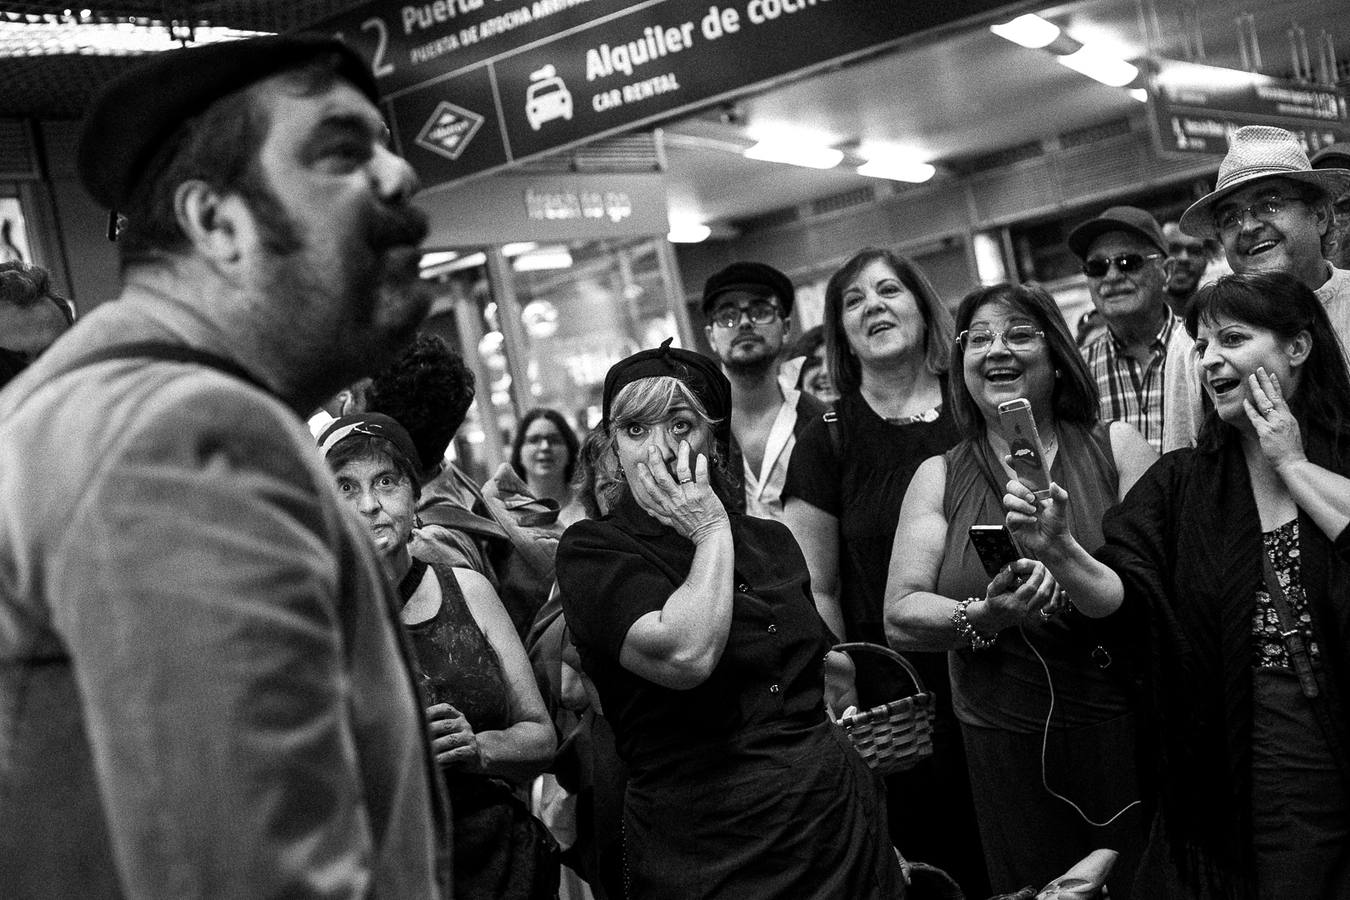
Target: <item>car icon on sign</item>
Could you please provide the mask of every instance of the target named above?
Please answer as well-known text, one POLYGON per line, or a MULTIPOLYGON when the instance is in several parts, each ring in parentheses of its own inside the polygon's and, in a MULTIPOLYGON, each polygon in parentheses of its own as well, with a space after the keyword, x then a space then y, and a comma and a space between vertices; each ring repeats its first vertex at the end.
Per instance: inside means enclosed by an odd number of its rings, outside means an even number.
POLYGON ((555 67, 549 64, 529 74, 531 83, 527 91, 526 114, 529 123, 533 130, 538 131, 544 123, 558 118, 572 120, 573 109, 572 96, 561 78, 557 76, 555 67))

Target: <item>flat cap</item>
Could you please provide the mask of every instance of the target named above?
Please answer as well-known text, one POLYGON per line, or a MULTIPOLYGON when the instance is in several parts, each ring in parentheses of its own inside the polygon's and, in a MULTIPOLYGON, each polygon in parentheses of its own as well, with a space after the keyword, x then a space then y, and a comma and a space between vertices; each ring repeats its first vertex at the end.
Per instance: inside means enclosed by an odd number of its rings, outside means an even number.
POLYGON ((1350 142, 1337 142, 1322 148, 1312 155, 1310 162, 1313 169, 1350 169, 1350 142))
POLYGON ((718 296, 729 291, 738 290, 768 294, 777 298, 783 317, 790 316, 794 305, 795 291, 791 280, 777 269, 765 264, 756 262, 735 262, 710 276, 703 287, 702 311, 705 315, 710 312, 718 296))
POLYGON ((718 421, 714 428, 715 439, 728 445, 731 437, 731 390, 729 382, 716 362, 697 352, 671 347, 672 339, 668 338, 657 348, 643 350, 615 363, 608 371, 603 386, 602 413, 605 426, 609 426, 613 400, 624 386, 643 378, 654 377, 673 377, 685 384, 701 401, 710 417, 718 421))
POLYGON ((109 83, 97 96, 84 120, 77 150, 77 169, 84 187, 95 200, 109 209, 124 208, 156 152, 182 124, 204 111, 215 102, 254 83, 327 54, 335 54, 337 72, 376 104, 379 98, 378 88, 367 64, 355 51, 331 36, 298 34, 271 36, 182 48, 160 53, 109 83))
POLYGON ((1126 232, 1139 237, 1152 244, 1165 255, 1168 251, 1162 230, 1154 217, 1144 210, 1130 206, 1118 206, 1109 208, 1096 217, 1077 226, 1069 234, 1066 241, 1071 251, 1081 259, 1085 259, 1092 244, 1099 236, 1114 231, 1126 232))

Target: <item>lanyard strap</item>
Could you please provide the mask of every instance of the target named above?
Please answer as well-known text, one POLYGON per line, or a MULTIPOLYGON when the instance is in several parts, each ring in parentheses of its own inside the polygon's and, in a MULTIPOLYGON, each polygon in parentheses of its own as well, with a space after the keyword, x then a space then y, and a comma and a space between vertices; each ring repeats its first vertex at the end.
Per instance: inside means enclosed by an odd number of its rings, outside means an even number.
POLYGON ((1311 701, 1319 697, 1320 690, 1303 634, 1281 585, 1268 552, 1263 548, 1261 555, 1265 585, 1280 623, 1280 634, 1305 697, 1311 701))

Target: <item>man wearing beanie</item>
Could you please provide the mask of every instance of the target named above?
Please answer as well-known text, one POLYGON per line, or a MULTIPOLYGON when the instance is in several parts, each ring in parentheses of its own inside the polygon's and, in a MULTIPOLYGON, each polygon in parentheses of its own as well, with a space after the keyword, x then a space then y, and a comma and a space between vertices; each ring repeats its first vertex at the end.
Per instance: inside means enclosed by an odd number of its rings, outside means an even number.
POLYGON ((778 378, 779 359, 790 324, 795 295, 791 281, 776 268, 757 262, 735 262, 711 276, 704 285, 702 308, 706 321, 705 334, 732 388, 732 468, 743 480, 744 511, 750 515, 781 520, 783 516, 781 492, 798 431, 826 408, 819 401, 794 389, 782 387, 778 378))
POLYGON ((8 900, 51 897, 112 898, 439 897, 446 878, 447 816, 397 615, 397 601, 362 530, 346 509, 299 416, 389 359, 427 313, 417 269, 426 218, 409 203, 416 186, 410 166, 387 149, 374 76, 355 53, 330 38, 277 36, 158 53, 107 86, 86 117, 78 153, 80 179, 97 202, 122 214, 120 295, 79 322, 0 395, 0 800, 0 893, 8 900))
MULTIPOLYGON (((1218 238, 1234 274, 1281 272, 1296 277, 1317 294, 1342 342, 1350 342, 1350 271, 1333 266, 1326 258, 1332 244, 1333 202, 1350 188, 1350 169, 1313 167, 1300 140, 1290 131, 1270 126, 1244 126, 1230 136, 1230 148, 1219 168, 1215 190, 1192 204, 1180 217, 1181 230, 1198 238, 1218 238)), ((1202 393, 1191 340, 1175 341, 1170 349, 1165 390, 1168 413, 1163 442, 1164 451, 1194 445, 1203 417, 1202 393)))
POLYGON ((1092 301, 1105 322, 1108 330, 1082 350, 1098 388, 1101 417, 1104 421, 1121 420, 1137 428, 1156 452, 1161 446, 1164 416, 1163 377, 1169 342, 1179 322, 1167 305, 1165 293, 1168 281, 1166 244, 1160 227, 1152 215, 1136 207, 1115 206, 1077 227, 1068 235, 1067 245, 1082 262, 1092 301))

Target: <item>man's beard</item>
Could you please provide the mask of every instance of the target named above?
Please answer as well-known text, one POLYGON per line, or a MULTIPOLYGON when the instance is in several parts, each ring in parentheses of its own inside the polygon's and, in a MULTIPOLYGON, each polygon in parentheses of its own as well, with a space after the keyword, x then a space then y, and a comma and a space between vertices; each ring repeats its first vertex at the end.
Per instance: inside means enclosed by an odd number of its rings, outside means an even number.
POLYGON ((723 363, 729 375, 733 375, 748 379, 755 379, 762 378, 777 366, 777 354, 765 352, 765 353, 748 358, 731 357, 723 363))
POLYGON ((336 357, 348 357, 360 374, 369 374, 382 366, 415 335, 431 305, 432 289, 419 275, 420 251, 416 249, 428 231, 426 216, 415 207, 371 202, 360 217, 360 226, 344 234, 334 271, 321 271, 311 256, 303 228, 278 200, 276 194, 258 180, 249 179, 241 191, 257 222, 262 245, 273 259, 266 292, 268 300, 310 310, 341 310, 345 315, 330 316, 314 315, 309 321, 317 328, 325 322, 332 326, 319 336, 336 357))

